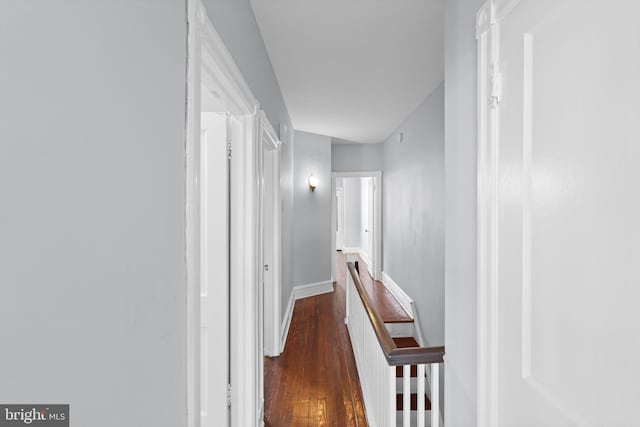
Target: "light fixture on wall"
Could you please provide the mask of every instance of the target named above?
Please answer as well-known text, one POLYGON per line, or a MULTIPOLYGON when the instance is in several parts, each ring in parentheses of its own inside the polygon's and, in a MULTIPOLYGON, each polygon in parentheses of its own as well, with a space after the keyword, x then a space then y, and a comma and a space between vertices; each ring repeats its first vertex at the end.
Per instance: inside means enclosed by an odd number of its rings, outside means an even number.
POLYGON ((314 191, 318 184, 318 178, 311 174, 308 178, 308 185, 312 192, 314 191))

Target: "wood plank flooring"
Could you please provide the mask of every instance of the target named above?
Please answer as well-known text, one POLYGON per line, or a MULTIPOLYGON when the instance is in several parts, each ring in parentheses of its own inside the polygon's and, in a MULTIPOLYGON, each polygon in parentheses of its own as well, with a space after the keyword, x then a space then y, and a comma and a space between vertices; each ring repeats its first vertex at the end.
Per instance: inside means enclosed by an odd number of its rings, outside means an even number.
POLYGON ((343 258, 339 264, 338 280, 332 293, 303 299, 296 302, 286 346, 281 356, 276 358, 265 358, 265 427, 316 426, 367 426, 361 390, 349 336, 344 322, 345 312, 345 285, 346 265, 343 258))

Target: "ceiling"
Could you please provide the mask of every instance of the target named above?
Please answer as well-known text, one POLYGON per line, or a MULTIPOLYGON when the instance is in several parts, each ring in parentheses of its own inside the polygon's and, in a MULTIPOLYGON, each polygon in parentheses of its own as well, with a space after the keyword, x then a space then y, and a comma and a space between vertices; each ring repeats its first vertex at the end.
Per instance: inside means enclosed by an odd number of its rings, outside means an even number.
POLYGON ((342 140, 365 143, 384 141, 401 123, 443 80, 444 12, 444 0, 250 0, 295 129, 335 137, 342 140))

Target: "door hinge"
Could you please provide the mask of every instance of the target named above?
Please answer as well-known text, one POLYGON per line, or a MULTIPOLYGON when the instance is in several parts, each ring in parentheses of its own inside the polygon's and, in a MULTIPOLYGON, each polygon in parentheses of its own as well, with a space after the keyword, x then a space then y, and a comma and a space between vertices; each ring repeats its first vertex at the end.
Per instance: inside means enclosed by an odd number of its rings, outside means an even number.
POLYGON ((232 159, 232 131, 231 120, 229 114, 226 114, 226 131, 227 153, 227 159, 230 160, 232 159))
POLYGON ((227 406, 230 407, 232 402, 232 387, 229 383, 226 388, 226 394, 227 402, 227 406))
POLYGON ((491 77, 491 105, 494 109, 498 106, 501 101, 502 93, 502 76, 499 71, 493 70, 491 77))

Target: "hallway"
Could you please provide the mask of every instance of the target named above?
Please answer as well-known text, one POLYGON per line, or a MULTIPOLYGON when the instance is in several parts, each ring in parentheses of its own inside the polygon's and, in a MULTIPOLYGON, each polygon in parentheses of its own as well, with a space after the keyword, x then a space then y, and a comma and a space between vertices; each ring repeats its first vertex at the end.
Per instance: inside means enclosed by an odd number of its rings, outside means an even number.
POLYGON ((296 302, 285 350, 278 358, 265 358, 265 427, 309 426, 367 426, 359 381, 347 328, 344 323, 345 313, 345 286, 346 264, 342 253, 338 252, 338 276, 332 293, 302 299, 296 302))

